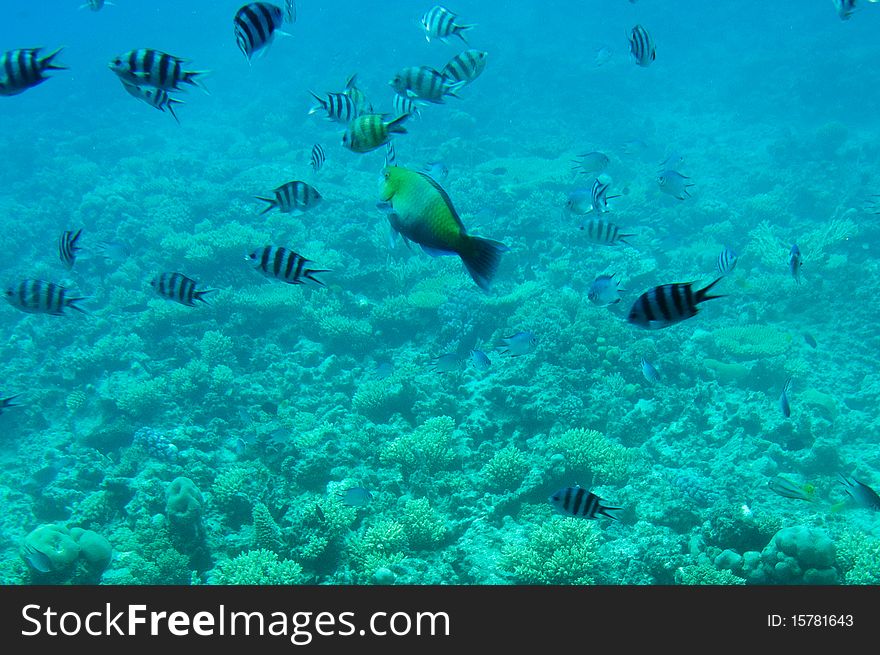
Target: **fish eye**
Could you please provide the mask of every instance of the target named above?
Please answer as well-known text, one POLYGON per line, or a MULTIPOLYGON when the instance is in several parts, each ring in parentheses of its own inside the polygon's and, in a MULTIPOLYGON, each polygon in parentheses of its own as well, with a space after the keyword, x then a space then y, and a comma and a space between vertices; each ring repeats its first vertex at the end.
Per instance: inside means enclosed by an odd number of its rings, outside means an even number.
POLYGON ((390 173, 389 171, 385 171, 384 174, 384 178, 385 180, 389 180, 390 178, 390 173))

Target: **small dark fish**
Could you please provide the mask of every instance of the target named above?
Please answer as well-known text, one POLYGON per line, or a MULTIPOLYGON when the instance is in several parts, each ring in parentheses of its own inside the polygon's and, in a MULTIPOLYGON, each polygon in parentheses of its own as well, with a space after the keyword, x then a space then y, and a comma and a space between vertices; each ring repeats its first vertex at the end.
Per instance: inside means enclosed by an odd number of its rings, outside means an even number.
POLYGON ((780 409, 785 417, 789 418, 791 414, 791 410, 788 395, 790 393, 792 384, 792 379, 790 376, 785 382, 782 393, 779 400, 780 409))
POLYGON ((304 284, 309 281, 313 282, 320 286, 324 286, 324 282, 313 276, 319 273, 330 272, 324 269, 314 269, 305 267, 312 262, 295 252, 284 247, 268 245, 249 254, 247 259, 256 266, 257 270, 267 277, 281 280, 290 284, 304 284))
POLYGON ((709 291, 723 278, 718 278, 707 286, 695 292, 692 290, 693 283, 680 283, 668 284, 655 287, 642 294, 633 304, 627 319, 629 323, 647 329, 659 329, 671 326, 692 317, 697 314, 699 304, 708 300, 724 297, 719 295, 709 295, 709 291))
POLYGON ((137 86, 147 85, 167 91, 182 90, 181 84, 187 84, 200 87, 207 92, 199 76, 204 75, 207 71, 190 71, 184 70, 185 60, 175 56, 153 49, 136 49, 115 57, 108 65, 121 79, 137 86))
POLYGON ((184 104, 184 101, 173 98, 167 91, 147 86, 139 86, 123 79, 121 81, 124 88, 130 95, 163 112, 167 109, 170 114, 179 125, 180 122, 174 109, 174 104, 184 104))
POLYGON ((642 26, 637 24, 632 29, 629 39, 630 47, 630 51, 633 56, 635 61, 639 66, 646 67, 650 65, 656 59, 656 50, 654 42, 647 30, 642 26))
POLYGON ((0 96, 10 96, 17 95, 28 89, 36 86, 49 79, 44 73, 50 70, 66 70, 66 67, 53 63, 53 59, 61 52, 60 48, 42 58, 39 53, 43 48, 29 48, 9 51, 0 56, 0 96))
POLYGON ((196 281, 180 273, 174 272, 166 272, 155 277, 151 282, 153 289, 161 296, 189 307, 196 307, 195 300, 208 304, 203 296, 217 291, 216 289, 196 290, 196 281))
POLYGON ((520 356, 532 352, 535 348, 537 344, 537 338, 535 334, 529 331, 524 331, 502 339, 502 343, 497 347, 502 354, 508 354, 512 356, 520 356))
POLYGON ((320 193, 312 186, 302 181, 291 181, 274 189, 274 198, 256 196, 257 199, 269 204, 260 214, 264 214, 276 208, 282 213, 290 213, 296 216, 300 215, 318 205, 323 199, 320 193))
POLYGON ((15 399, 22 395, 21 393, 4 398, 0 399, 0 414, 3 414, 4 410, 9 408, 22 406, 18 403, 13 402, 15 399))
POLYGON ((777 476, 768 480, 767 486, 772 491, 783 497, 811 502, 814 500, 814 496, 815 488, 809 484, 799 485, 781 476, 777 476))
POLYGON ((354 98, 345 93, 328 93, 326 100, 310 91, 309 92, 318 103, 312 106, 308 113, 310 115, 322 110, 326 113, 326 118, 331 121, 342 123, 348 123, 361 114, 354 98))
POLYGON ((803 335, 804 340, 809 346, 813 348, 817 348, 817 343, 814 337, 810 333, 804 332, 803 335))
POLYGON ((548 498, 550 505, 558 512, 570 516, 596 520, 599 516, 604 516, 613 520, 620 520, 619 514, 623 508, 608 505, 604 503, 603 499, 578 485, 561 489, 548 498))
POLYGON ((789 270, 792 276, 798 285, 800 284, 800 270, 803 264, 800 250, 797 244, 793 244, 790 249, 789 262, 789 270))
POLYGON ((373 371, 373 376, 379 380, 386 379, 391 376, 394 372, 394 365, 390 362, 378 362, 373 371))
POLYGON ((591 219, 581 226, 581 230, 585 231, 590 241, 596 244, 612 246, 622 244, 631 245, 625 239, 636 235, 629 233, 622 233, 619 227, 615 224, 603 219, 591 219))
POLYGON ((71 231, 64 231, 59 238, 59 243, 58 250, 60 260, 69 271, 73 268, 77 255, 82 249, 76 245, 77 240, 81 237, 82 228, 75 232, 71 231))
POLYGON ((316 515, 321 522, 326 522, 326 516, 320 505, 316 504, 315 509, 316 515))
POLYGON ((859 506, 870 509, 880 510, 880 497, 872 488, 852 477, 847 477, 839 474, 838 478, 840 482, 844 487, 846 492, 859 506))
POLYGON ((8 303, 20 310, 29 313, 36 313, 60 316, 65 313, 65 309, 69 308, 84 314, 89 313, 75 304, 87 298, 83 297, 70 297, 69 290, 56 284, 36 279, 27 279, 22 281, 17 285, 6 289, 5 298, 8 303))
POLYGON ((609 157, 604 153, 596 151, 592 151, 581 155, 579 160, 574 160, 574 164, 573 168, 584 174, 589 176, 593 175, 597 175, 606 169, 610 162, 609 157))
POLYGON ((660 379, 659 373, 653 365, 643 356, 640 364, 643 375, 647 381, 653 384, 658 383, 660 379))
POLYGON ((615 280, 613 275, 604 274, 599 276, 592 282, 588 295, 588 299, 595 304, 602 307, 606 307, 617 303, 621 300, 619 292, 624 290, 619 288, 619 281, 615 280))
POLYGON ((45 553, 31 545, 27 545, 23 550, 22 557, 29 566, 39 573, 48 573, 52 571, 54 567, 51 559, 45 553))
POLYGON ((310 161, 310 165, 316 174, 322 167, 326 159, 325 151, 320 144, 315 144, 311 150, 310 161))
POLYGON ((481 351, 473 348, 470 353, 470 360, 478 370, 486 370, 491 366, 491 362, 487 355, 481 351))
POLYGON ((716 268, 719 276, 725 276, 730 274, 736 266, 738 259, 737 253, 725 246, 719 255, 716 262, 716 268))
POLYGON ((458 36, 463 42, 468 43, 462 33, 475 27, 473 24, 456 24, 457 15, 442 6, 437 5, 428 10, 421 18, 421 24, 424 31, 426 40, 430 42, 432 37, 437 38, 445 43, 448 36, 458 36))
POLYGON ((663 192, 673 196, 677 199, 682 200, 691 197, 688 189, 696 185, 689 182, 690 178, 679 173, 673 170, 665 170, 658 176, 658 185, 663 192))
POLYGON ((452 372, 458 370, 460 367, 462 359, 457 353, 447 353, 432 359, 431 364, 433 371, 440 373, 452 372))
POLYGON ((369 504, 373 497, 373 493, 362 487, 355 487, 347 489, 343 492, 339 492, 336 494, 342 498, 342 504, 351 507, 363 507, 369 504))

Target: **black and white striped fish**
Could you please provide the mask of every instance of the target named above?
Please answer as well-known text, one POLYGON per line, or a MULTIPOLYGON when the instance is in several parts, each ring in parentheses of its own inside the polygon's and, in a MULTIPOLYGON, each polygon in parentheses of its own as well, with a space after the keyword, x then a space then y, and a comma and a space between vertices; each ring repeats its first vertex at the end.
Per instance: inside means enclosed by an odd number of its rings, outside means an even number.
POLYGON ((78 252, 82 250, 76 243, 82 232, 82 228, 75 232, 71 231, 65 231, 60 235, 58 249, 59 257, 65 267, 69 270, 73 268, 76 258, 78 252))
POLYGON ((561 489, 548 498, 549 503, 557 512, 569 516, 590 519, 596 519, 600 516, 604 516, 613 520, 620 520, 619 514, 623 508, 605 504, 602 498, 578 485, 561 489))
POLYGON ((654 41, 646 29, 642 26, 637 24, 632 29, 629 39, 630 47, 630 51, 634 58, 637 65, 644 67, 649 66, 655 59, 656 54, 654 41))
POLYGON ((392 102, 393 109, 396 116, 400 116, 405 114, 409 114, 420 119, 420 111, 419 107, 414 100, 408 97, 395 93, 392 102))
POLYGON ((613 246, 623 243, 623 244, 630 245, 625 239, 635 235, 630 233, 621 233, 620 228, 613 223, 600 219, 592 219, 583 224, 580 229, 585 231, 590 241, 597 244, 613 246))
POLYGON ((421 18, 421 23, 424 30, 426 39, 429 43, 432 37, 437 38, 446 43, 447 37, 454 35, 460 37, 466 44, 467 42, 462 32, 474 28, 474 24, 456 24, 457 15, 442 6, 437 5, 428 10, 421 18))
POLYGON ((152 288, 161 296, 190 307, 195 307, 195 301, 200 301, 208 304, 203 296, 217 291, 214 289, 196 290, 196 281, 180 273, 174 272, 166 272, 155 277, 151 282, 152 288))
POLYGON ((123 80, 138 86, 150 86, 167 91, 182 90, 181 84, 187 84, 200 87, 207 92, 199 77, 207 71, 190 71, 184 70, 185 60, 175 56, 153 49, 143 48, 130 51, 116 57, 110 62, 109 67, 123 80))
POLYGON ((634 303, 627 317, 628 323, 647 329, 659 329, 673 325, 696 315, 698 311, 697 306, 704 301, 724 297, 719 295, 709 295, 709 290, 724 278, 719 277, 707 286, 694 292, 692 288, 693 283, 676 283, 657 286, 642 294, 634 303))
POLYGON ((86 297, 72 297, 69 290, 57 284, 37 279, 24 279, 17 285, 6 289, 5 298, 9 304, 24 312, 38 314, 47 314, 55 316, 62 316, 68 308, 87 314, 89 313, 75 304, 86 297))
POLYGON ((440 72, 446 77, 457 82, 462 80, 466 85, 475 80, 484 71, 487 61, 487 52, 474 49, 468 49, 453 57, 444 67, 440 72))
POLYGON ((792 386, 792 379, 790 376, 785 382, 779 401, 780 409, 784 417, 789 418, 791 414, 791 410, 789 396, 792 386))
POLYGON ((386 145, 385 160, 385 167, 394 166, 396 165, 396 152, 394 147, 393 142, 389 141, 386 145))
POLYGON ((729 275, 735 269, 738 259, 737 253, 725 246, 719 255, 716 262, 716 268, 719 275, 724 276, 729 275))
POLYGON ((347 79, 344 92, 353 101, 358 114, 369 113, 373 111, 372 106, 367 99, 365 94, 357 85, 357 74, 353 74, 347 79))
MULTIPOLYGON (((281 8, 274 4, 263 2, 254 2, 243 6, 236 12, 233 21, 235 38, 239 48, 250 62, 255 53, 261 55, 272 42, 276 33, 286 34, 279 29, 284 24, 286 17, 281 8)), ((292 6, 292 2, 288 2, 288 7, 292 6)), ((295 8, 292 19, 295 20, 295 8)))
POLYGON ((445 96, 459 97, 456 92, 464 85, 466 81, 456 81, 448 78, 430 66, 413 66, 402 69, 389 83, 399 95, 439 104, 445 103, 445 96))
POLYGON ((316 174, 322 167, 326 159, 325 151, 320 144, 315 144, 311 150, 310 161, 310 165, 316 174))
POLYGON ((47 70, 64 70, 68 68, 54 63, 53 59, 61 52, 62 47, 43 57, 39 55, 42 48, 28 48, 9 51, 0 56, 0 96, 11 96, 19 94, 30 88, 35 87, 49 78, 43 75, 47 70))
POLYGON ((183 104, 185 102, 172 97, 167 91, 149 86, 139 86, 125 80, 120 80, 123 86, 130 95, 163 112, 167 109, 170 114, 179 125, 180 122, 174 110, 174 104, 183 104))
POLYGON ((617 195, 608 196, 607 194, 610 184, 602 181, 598 177, 594 182, 591 188, 591 202, 593 211, 597 214, 601 214, 608 211, 607 199, 612 199, 621 196, 617 195))
POLYGON ((291 250, 283 247, 269 245, 251 253, 247 259, 253 263, 258 271, 268 277, 280 280, 290 284, 305 284, 308 280, 324 287, 324 282, 313 276, 318 273, 329 272, 325 269, 314 269, 305 267, 312 262, 291 250))
POLYGON ((349 95, 345 93, 328 93, 326 100, 322 98, 310 91, 309 93, 314 97, 318 104, 312 106, 308 113, 310 115, 322 110, 326 113, 326 118, 331 121, 342 123, 348 123, 359 115, 359 111, 355 100, 349 95))
POLYGON ((257 196, 256 198, 270 204, 260 214, 264 214, 277 207, 281 213, 291 213, 297 216, 314 207, 322 201, 322 196, 314 187, 302 181, 291 181, 274 189, 275 198, 270 198, 257 196))

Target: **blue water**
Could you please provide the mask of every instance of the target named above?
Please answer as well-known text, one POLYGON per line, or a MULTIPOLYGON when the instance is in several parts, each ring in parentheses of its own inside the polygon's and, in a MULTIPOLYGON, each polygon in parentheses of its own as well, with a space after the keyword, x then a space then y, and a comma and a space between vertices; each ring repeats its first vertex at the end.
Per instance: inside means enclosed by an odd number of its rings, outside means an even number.
POLYGON ((4 227, 3 289, 35 277, 72 289, 92 316, 26 314, 11 305, 0 308, 0 398, 23 394, 0 415, 2 575, 4 583, 212 583, 877 584, 880 532, 869 492, 848 496, 839 474, 880 489, 880 451, 874 435, 878 390, 875 303, 880 90, 874 77, 880 6, 865 3, 845 22, 829 0, 738 1, 455 2, 468 41, 427 42, 418 21, 430 2, 299 2, 297 21, 250 65, 234 42, 232 19, 239 1, 121 1, 92 13, 75 2, 6 0, 0 25, 0 51, 40 46, 68 68, 19 95, 0 98, 0 226, 4 227), (391 78, 405 66, 442 65, 468 46, 490 53, 484 73, 443 104, 426 104, 394 140, 398 164, 416 170, 439 160, 450 169, 442 184, 467 229, 508 245, 489 293, 479 291, 457 257, 434 257, 389 241, 388 219, 376 206, 385 148, 358 155, 341 147, 345 126, 308 114, 314 93, 339 92, 353 73, 377 112, 391 112, 391 78), (186 59, 208 88, 176 93, 180 123, 126 93, 107 63, 134 48, 155 48, 186 59), (740 254, 737 267, 693 318, 655 332, 629 325, 625 316, 639 295, 660 284, 712 282, 717 257, 725 245, 740 254), (632 245, 593 245, 579 227, 592 217, 565 214, 567 196, 594 180, 572 170, 572 160, 591 150, 608 154, 612 220, 632 245), (245 255, 266 245, 284 245, 328 270, 326 289, 266 281, 245 262, 245 255), (621 510, 620 520, 558 516, 547 496, 578 482, 621 510), (322 204, 302 216, 263 211, 258 197, 291 180, 305 180, 322 192, 322 204), (213 293, 205 306, 183 307, 157 295, 149 280, 164 271, 182 272, 213 293), (680 201, 658 188, 659 163, 675 152, 693 196, 680 201), (602 309, 586 299, 593 278, 614 273, 621 282, 622 302, 602 309), (656 44, 656 61, 644 68, 633 63, 627 39, 634 24, 646 26, 656 44), (96 532, 112 555, 97 569, 84 566, 76 527, 96 532), (83 228, 82 255, 70 272, 57 259, 60 232, 83 228), (505 356, 495 346, 522 330, 534 333, 537 345, 522 356, 505 356), (96 249, 100 241, 126 245, 128 257, 106 262, 96 249), (47 565, 38 555, 59 539, 72 555, 47 565), (784 497, 766 486, 781 475, 807 498, 784 497), (352 488, 370 490, 370 502, 352 508, 341 501, 352 488), (317 174, 308 165, 312 145, 322 143, 328 160, 317 174), (799 282, 790 273, 788 256, 794 242, 804 254, 799 282), (437 374, 430 361, 457 352, 461 366, 437 374), (782 416, 778 396, 791 376, 791 417, 782 416), (659 371, 659 383, 645 381, 638 364, 646 356, 659 371), (489 354, 490 368, 476 368, 468 356, 474 347, 489 354))

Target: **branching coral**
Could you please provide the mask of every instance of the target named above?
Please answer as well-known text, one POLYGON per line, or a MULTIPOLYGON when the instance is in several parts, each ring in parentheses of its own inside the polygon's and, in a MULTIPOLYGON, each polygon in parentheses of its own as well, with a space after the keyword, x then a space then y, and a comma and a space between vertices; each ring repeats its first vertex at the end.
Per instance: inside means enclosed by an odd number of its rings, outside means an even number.
POLYGON ((411 499, 406 502, 401 519, 403 529, 410 547, 416 549, 426 549, 435 547, 443 540, 447 533, 447 527, 445 517, 431 507, 426 497, 418 499, 411 499))
POLYGON ((512 445, 499 450, 482 468, 480 477, 485 480, 490 488, 497 491, 514 491, 520 486, 530 467, 527 455, 519 449, 512 445))
POLYGON ((598 562, 598 529, 588 521, 572 518, 560 518, 546 522, 535 527, 524 544, 514 544, 507 547, 504 553, 503 566, 514 575, 518 584, 547 584, 551 585, 592 584, 594 580, 592 571, 598 562))
POLYGON ((675 577, 675 583, 679 585, 745 585, 745 580, 735 575, 730 570, 720 570, 705 562, 704 564, 684 566, 676 570, 675 577))
POLYGON ((601 433, 591 429, 575 428, 550 437, 547 443, 547 453, 552 454, 562 454, 565 459, 567 472, 574 473, 589 471, 596 475, 602 482, 624 482, 628 476, 633 460, 633 454, 630 449, 611 441, 601 433))
POLYGON ((455 457, 451 446, 455 423, 449 416, 440 416, 429 419, 411 433, 403 434, 385 447, 380 456, 381 462, 399 466, 402 472, 407 475, 420 469, 427 473, 435 473, 448 467, 455 457))
POLYGON ((302 584, 306 582, 301 564, 289 559, 279 560, 277 553, 263 549, 256 549, 239 555, 233 559, 219 563, 211 573, 210 578, 212 583, 220 585, 291 585, 302 584))

